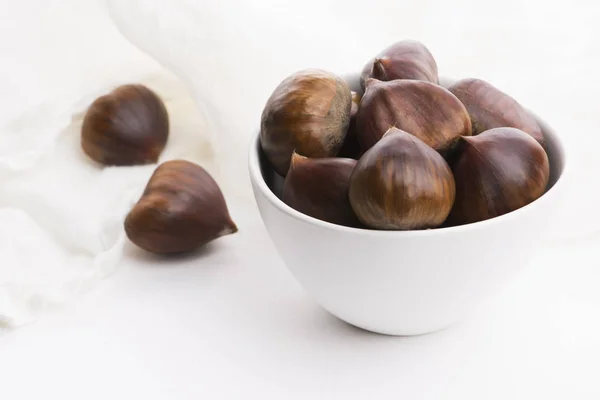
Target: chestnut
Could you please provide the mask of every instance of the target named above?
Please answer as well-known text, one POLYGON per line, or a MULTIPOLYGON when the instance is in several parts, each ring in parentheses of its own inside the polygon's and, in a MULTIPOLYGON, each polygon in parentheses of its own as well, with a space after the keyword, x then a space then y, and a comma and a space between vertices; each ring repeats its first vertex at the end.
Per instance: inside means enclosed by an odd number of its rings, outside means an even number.
POLYGON ((456 185, 456 199, 446 225, 460 225, 482 221, 502 215, 518 209, 536 200, 545 192, 549 178, 549 162, 546 152, 538 142, 526 133, 516 128, 504 127, 488 130, 476 136, 462 137, 457 145, 451 165, 456 185))
POLYGON ((511 127, 519 129, 529 134, 545 148, 545 139, 541 128, 534 117, 519 103, 513 98, 482 79, 467 78, 459 81, 449 87, 449 91, 453 93, 465 106, 470 116, 473 129, 473 136, 493 128, 506 127, 511 127))
POLYGON ((291 157, 294 150, 307 157, 315 158, 336 156, 342 146, 349 125, 352 102, 351 90, 347 82, 333 73, 318 69, 308 69, 296 72, 282 81, 267 100, 261 118, 260 143, 265 155, 278 174, 285 177, 289 169, 291 157))
POLYGON ((392 44, 383 50, 374 58, 365 65, 362 71, 360 81, 361 85, 364 91, 366 81, 370 78, 374 78, 381 81, 389 81, 397 79, 409 79, 427 81, 435 84, 439 83, 437 64, 433 56, 426 46, 420 42, 412 40, 403 40, 392 44))
POLYGON ((432 228, 440 226, 447 218, 455 199, 455 183, 450 167, 441 155, 416 136, 396 128, 390 128, 381 139, 362 156, 355 167, 350 180, 349 194, 351 206, 362 223, 371 228, 386 230, 403 230, 432 228))
POLYGON ((223 195, 217 183, 204 168, 187 160, 171 160, 163 163, 156 168, 139 200, 128 214, 124 222, 125 231, 129 239, 140 248, 153 253, 175 253, 188 252, 200 247, 217 238, 237 232, 238 228, 231 218, 223 195))
POLYGON ((449 151, 459 137, 471 135, 471 123, 469 115, 465 107, 456 96, 443 87, 429 82, 413 80, 397 80, 384 82, 371 78, 366 81, 366 91, 362 98, 356 118, 356 130, 361 149, 363 153, 374 145, 390 127, 395 127, 416 136, 429 146, 443 154, 449 151))
POLYGON ((84 117, 81 132, 81 146, 86 155, 98 163, 111 166, 137 165, 155 163, 166 146, 169 134, 169 117, 164 104, 158 95, 144 85, 138 84, 126 84, 118 87, 109 93, 99 97, 90 105, 84 117))
POLYGON ((283 190, 282 199, 286 204, 300 212, 318 219, 335 224, 353 227, 359 226, 359 222, 350 204, 348 193, 351 175, 357 160, 337 157, 333 158, 309 158, 293 153, 290 169, 285 179, 283 190))

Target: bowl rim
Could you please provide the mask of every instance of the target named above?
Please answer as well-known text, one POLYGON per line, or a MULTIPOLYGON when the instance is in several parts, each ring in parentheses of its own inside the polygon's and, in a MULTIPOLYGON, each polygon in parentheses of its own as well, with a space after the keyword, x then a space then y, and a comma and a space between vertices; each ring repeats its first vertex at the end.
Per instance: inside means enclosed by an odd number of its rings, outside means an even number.
POLYGON ((248 159, 248 166, 252 183, 259 190, 269 203, 283 213, 299 221, 333 231, 370 236, 401 237, 434 236, 456 234, 482 229, 496 225, 507 223, 537 209, 544 203, 554 200, 560 193, 565 185, 565 177, 569 172, 569 162, 565 142, 548 123, 532 113, 536 119, 552 137, 556 145, 556 150, 560 155, 562 166, 554 184, 544 194, 534 201, 514 211, 487 220, 456 226, 416 230, 379 230, 364 228, 349 227, 328 222, 309 216, 298 211, 289 206, 276 195, 267 184, 261 172, 260 157, 260 129, 256 130, 250 144, 248 159))

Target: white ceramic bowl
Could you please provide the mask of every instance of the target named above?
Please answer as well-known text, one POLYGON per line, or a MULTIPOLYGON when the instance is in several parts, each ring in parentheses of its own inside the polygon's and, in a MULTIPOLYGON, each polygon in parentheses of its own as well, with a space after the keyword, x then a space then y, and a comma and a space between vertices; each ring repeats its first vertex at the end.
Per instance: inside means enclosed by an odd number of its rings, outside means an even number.
MULTIPOLYGON (((551 228, 553 212, 560 204, 564 188, 565 151, 559 136, 542 121, 538 119, 546 135, 551 166, 550 189, 538 200, 514 212, 482 222, 456 227, 416 231, 381 231, 343 227, 315 219, 294 210, 280 200, 283 179, 272 170, 262 154, 258 132, 252 142, 249 155, 250 175, 254 193, 263 221, 283 261, 304 289, 325 309, 342 320, 369 331, 394 335, 412 335, 428 333, 445 328, 458 321, 505 287, 528 263, 551 228)), ((356 88, 357 78, 347 79, 356 88)))

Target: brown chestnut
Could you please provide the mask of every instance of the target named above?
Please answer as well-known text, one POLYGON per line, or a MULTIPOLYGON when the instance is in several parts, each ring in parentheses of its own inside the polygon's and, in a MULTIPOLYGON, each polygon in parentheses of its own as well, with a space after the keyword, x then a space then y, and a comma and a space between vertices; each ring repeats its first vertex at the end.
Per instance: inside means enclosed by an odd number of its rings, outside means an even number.
POLYGON ((471 135, 471 123, 469 115, 465 107, 460 100, 445 88, 429 82, 413 80, 397 80, 385 82, 370 78, 366 83, 366 91, 362 98, 357 115, 357 133, 362 152, 372 147, 391 126, 412 134, 420 139, 429 146, 443 154, 450 149, 459 137, 471 135))
POLYGON ((539 143, 526 133, 516 128, 503 127, 489 130, 475 136, 461 138, 456 148, 451 167, 455 178, 456 188, 456 199, 446 225, 461 225, 490 219, 518 209, 534 201, 544 193, 549 179, 549 162, 546 152, 539 143))
POLYGON ((265 105, 261 119, 260 143, 265 155, 279 175, 285 176, 289 169, 291 157, 294 150, 307 157, 318 158, 336 156, 342 145, 349 125, 352 102, 351 90, 347 82, 333 73, 317 69, 307 69, 295 73, 283 80, 272 93, 265 105))
POLYGON ((350 204, 348 194, 350 177, 357 161, 353 159, 335 157, 327 158, 309 158, 293 153, 290 169, 285 179, 282 198, 285 203, 299 212, 324 221, 336 224, 354 227, 358 226, 359 222, 350 204))
POLYGON ((118 166, 147 164, 157 162, 160 155, 166 145, 169 134, 169 117, 164 104, 157 94, 145 86, 138 84, 121 85, 109 93, 98 98, 90 105, 84 117, 81 133, 81 145, 84 152, 92 159, 101 164, 118 166))
POLYGON ((349 194, 351 206, 361 222, 372 228, 390 230, 402 230, 432 228, 440 226, 446 219, 452 207, 455 196, 455 185, 453 176, 449 166, 442 156, 417 137, 396 128, 390 128, 380 140, 360 158, 351 176, 349 194))
POLYGON ((218 185, 206 170, 197 164, 183 160, 171 160, 163 163, 157 167, 150 179, 140 199, 127 216, 124 223, 125 231, 129 239, 139 247, 153 253, 176 253, 192 251, 219 237, 237 232, 238 228, 231 218, 223 195, 218 185))
POLYGON ((507 94, 501 91, 486 81, 480 79, 468 78, 459 81, 449 87, 449 91, 453 93, 465 106, 470 116, 472 124, 473 136, 493 128, 504 127, 511 127, 519 129, 527 133, 537 140, 543 146, 545 146, 544 136, 541 128, 534 117, 519 103, 513 98, 507 94))
POLYGON ((367 79, 372 78, 382 81, 389 81, 397 79, 410 79, 426 81, 436 84, 439 83, 437 64, 433 56, 426 46, 418 41, 410 40, 403 40, 395 43, 384 49, 373 59, 368 62, 362 70, 360 82, 363 89, 365 89, 365 83, 367 79))

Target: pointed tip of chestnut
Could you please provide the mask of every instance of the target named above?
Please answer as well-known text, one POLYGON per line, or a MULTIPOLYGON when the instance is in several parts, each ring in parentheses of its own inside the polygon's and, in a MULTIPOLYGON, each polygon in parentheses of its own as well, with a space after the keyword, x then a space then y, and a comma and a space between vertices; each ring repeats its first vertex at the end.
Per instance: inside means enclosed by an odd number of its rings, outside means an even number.
POLYGON ((392 133, 399 129, 394 126, 389 126, 389 127, 382 136, 382 138, 387 136, 388 134, 392 134, 392 133))
POLYGON ((238 226, 233 222, 234 221, 230 218, 228 222, 228 225, 221 231, 220 236, 224 236, 233 234, 238 232, 239 230, 238 226))
POLYGON ((300 163, 304 162, 309 158, 298 153, 294 150, 291 157, 290 167, 293 168, 300 163))
POLYGON ((374 78, 384 81, 388 80, 387 70, 390 66, 391 59, 384 57, 380 58, 376 58, 373 63, 372 76, 374 78))

